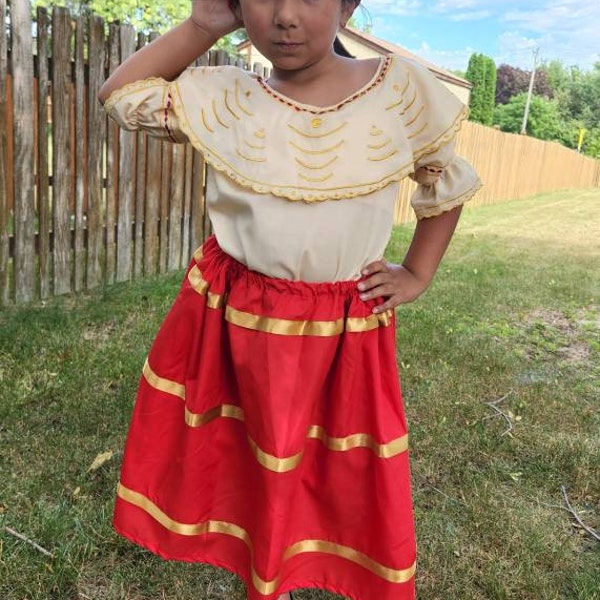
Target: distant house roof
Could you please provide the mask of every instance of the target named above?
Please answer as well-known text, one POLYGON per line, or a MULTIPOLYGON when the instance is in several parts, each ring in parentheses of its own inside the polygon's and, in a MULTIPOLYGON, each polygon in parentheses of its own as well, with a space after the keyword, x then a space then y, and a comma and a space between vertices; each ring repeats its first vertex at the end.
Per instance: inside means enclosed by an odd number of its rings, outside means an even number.
POLYGON ((433 73, 440 79, 456 85, 470 89, 473 87, 471 82, 452 73, 410 52, 401 46, 383 40, 365 32, 347 26, 343 31, 345 35, 369 47, 380 54, 395 54, 409 58, 424 66, 433 73))

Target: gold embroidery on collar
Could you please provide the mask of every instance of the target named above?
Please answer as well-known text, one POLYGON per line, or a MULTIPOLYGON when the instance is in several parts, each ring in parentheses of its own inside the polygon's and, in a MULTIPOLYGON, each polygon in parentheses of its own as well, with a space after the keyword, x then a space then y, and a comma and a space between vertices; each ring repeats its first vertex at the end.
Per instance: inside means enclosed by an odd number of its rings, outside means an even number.
POLYGON ((419 130, 412 134, 407 136, 407 139, 412 139, 416 137, 424 131, 428 126, 428 122, 425 122, 424 124, 419 130))
POLYGON ((259 138, 260 139, 264 139, 266 138, 266 134, 263 128, 254 133, 255 137, 259 138))
POLYGON ((304 162, 295 156, 295 160, 298 164, 307 169, 314 170, 322 170, 330 166, 339 159, 337 155, 324 163, 319 165, 312 165, 304 162))
POLYGON ((386 160, 397 154, 398 154, 398 150, 394 149, 385 155, 380 157, 368 157, 368 160, 374 162, 378 162, 386 160))
POLYGON ((258 145, 259 144, 254 144, 244 139, 244 143, 250 148, 257 150, 266 150, 266 146, 264 144, 258 145))
POLYGON ((411 100, 398 115, 403 116, 412 108, 417 99, 417 94, 416 89, 413 96, 411 100))
POLYGON ((384 134, 384 131, 378 128, 374 125, 371 128, 370 135, 374 137, 378 137, 384 134))
MULTIPOLYGON (((234 95, 236 104, 238 108, 248 116, 254 116, 254 113, 247 109, 241 104, 240 99, 240 83, 239 79, 235 79, 235 88, 234 95)), ((249 97, 250 93, 251 92, 247 92, 245 97, 249 97)))
MULTIPOLYGON (((194 523, 185 523, 177 521, 169 516, 148 498, 140 493, 125 487, 120 481, 117 487, 117 496, 122 500, 142 510, 164 528, 174 533, 185 536, 197 536, 209 534, 220 534, 236 538, 241 541, 247 546, 250 556, 252 581, 255 588, 261 595, 271 595, 278 589, 280 575, 271 580, 264 580, 258 574, 254 565, 254 548, 252 540, 246 530, 236 524, 224 521, 210 520, 194 523)), ((302 553, 317 552, 343 558, 364 568, 380 578, 392 583, 401 584, 406 583, 412 580, 416 571, 416 562, 404 569, 393 569, 378 562, 366 554, 351 547, 324 540, 308 539, 294 543, 285 550, 283 556, 283 563, 302 553)))
POLYGON ((321 133, 310 133, 303 131, 292 125, 288 123, 288 127, 296 133, 304 137, 309 138, 315 139, 327 137, 336 133, 342 130, 347 124, 347 122, 344 122, 334 129, 330 131, 321 133))
POLYGON ((240 116, 236 113, 235 113, 230 105, 229 100, 229 90, 225 89, 224 94, 224 102, 225 106, 228 111, 236 120, 240 120, 240 116))
POLYGON ((368 144, 367 147, 368 149, 377 150, 378 150, 382 149, 390 144, 392 140, 388 137, 384 142, 376 144, 368 144))
POLYGON ((405 124, 406 127, 410 127, 421 115, 425 109, 424 105, 421 106, 421 107, 413 117, 407 122, 405 124))
POLYGON ((334 176, 333 172, 331 172, 326 175, 322 177, 313 177, 306 175, 302 173, 299 173, 299 177, 305 181, 309 182, 310 183, 322 183, 330 179, 334 176))
POLYGON ((329 153, 337 150, 345 144, 344 140, 342 140, 333 146, 323 149, 315 150, 304 148, 297 144, 293 141, 288 142, 290 146, 301 152, 305 154, 314 155, 320 155, 329 153))
POLYGON ((212 129, 208 124, 205 110, 206 109, 202 108, 201 113, 202 118, 202 122, 204 126, 210 133, 214 133, 214 129, 212 129))
POLYGON ((216 99, 212 99, 212 110, 215 117, 215 118, 220 125, 225 128, 228 129, 231 127, 223 121, 219 115, 217 109, 216 99))
POLYGON ((242 158, 249 161, 259 163, 266 162, 267 159, 263 157, 257 158, 259 157, 252 157, 245 154, 241 151, 238 149, 236 149, 236 153, 242 158))

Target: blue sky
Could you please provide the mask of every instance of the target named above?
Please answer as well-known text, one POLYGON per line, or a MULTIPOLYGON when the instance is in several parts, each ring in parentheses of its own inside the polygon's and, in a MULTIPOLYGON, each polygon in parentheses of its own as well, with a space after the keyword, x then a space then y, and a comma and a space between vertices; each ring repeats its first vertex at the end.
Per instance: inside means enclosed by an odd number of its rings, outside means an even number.
MULTIPOLYGON (((506 63, 529 70, 532 65, 534 47, 540 47, 540 59, 544 61, 559 59, 567 66, 576 65, 587 70, 600 60, 600 0, 568 0, 556 1, 530 0, 526 3, 512 0, 498 0, 494 2, 472 0, 362 0, 368 12, 366 19, 371 22, 373 35, 397 44, 444 68, 465 70, 470 55, 476 51, 492 57, 497 65, 506 63)), ((365 19, 359 8, 357 14, 359 21, 365 19)))

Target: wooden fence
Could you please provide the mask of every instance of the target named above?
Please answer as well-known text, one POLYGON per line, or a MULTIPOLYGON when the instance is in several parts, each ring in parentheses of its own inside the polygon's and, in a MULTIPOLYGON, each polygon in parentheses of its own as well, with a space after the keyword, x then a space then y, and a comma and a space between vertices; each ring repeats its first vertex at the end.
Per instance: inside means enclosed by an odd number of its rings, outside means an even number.
MULTIPOLYGON (((11 2, 8 13, 6 0, 0 0, 0 12, 11 26, 0 30, 0 141, 0 304, 22 303, 184 267, 210 227, 204 208, 204 164, 201 156, 189 146, 166 145, 143 134, 123 132, 105 118, 95 97, 107 74, 147 40, 127 26, 106 26, 100 18, 73 19, 65 9, 54 8, 51 17, 45 9, 38 9, 34 38, 29 2, 11 2)), ((563 147, 466 123, 459 138, 459 151, 473 162, 487 185, 473 204, 484 204, 556 189, 600 186, 600 164, 563 147)), ((397 221, 402 222, 412 219, 408 198, 413 185, 406 183, 398 200, 397 221)), ((198 60, 198 64, 228 64, 232 61, 224 52, 212 52, 198 60)))

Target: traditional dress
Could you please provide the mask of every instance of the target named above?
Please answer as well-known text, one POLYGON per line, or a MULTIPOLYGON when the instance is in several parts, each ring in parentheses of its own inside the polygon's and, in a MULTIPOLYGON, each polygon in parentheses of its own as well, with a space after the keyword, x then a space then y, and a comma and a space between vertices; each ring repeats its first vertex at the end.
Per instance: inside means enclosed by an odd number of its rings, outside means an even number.
POLYGON ((194 255, 179 294, 154 343, 146 361, 126 447, 115 512, 115 526, 122 535, 166 558, 209 563, 234 571, 246 582, 249 600, 271 600, 287 590, 303 587, 324 588, 356 600, 408 600, 414 598, 415 548, 408 457, 408 437, 397 372, 393 310, 374 316, 374 302, 361 302, 356 286, 363 266, 381 257, 390 236, 399 182, 425 164, 444 169, 434 185, 420 185, 412 200, 418 218, 436 215, 469 200, 481 183, 470 165, 454 154, 454 137, 467 110, 440 82, 416 63, 393 56, 381 59, 376 75, 363 89, 333 107, 316 107, 298 103, 274 91, 259 77, 231 66, 187 69, 175 82, 147 79, 114 92, 105 108, 126 129, 141 129, 174 142, 190 142, 203 154, 208 165, 206 199, 215 234, 194 255))

